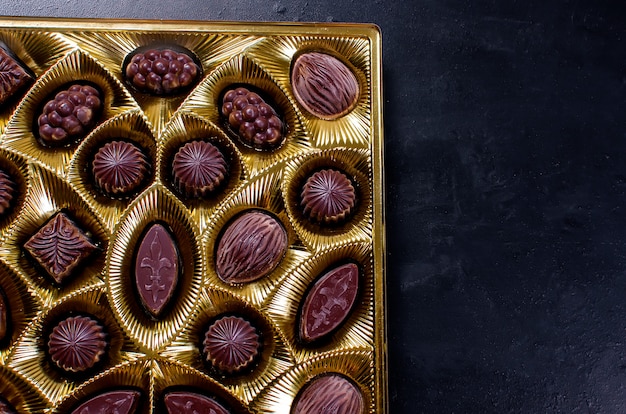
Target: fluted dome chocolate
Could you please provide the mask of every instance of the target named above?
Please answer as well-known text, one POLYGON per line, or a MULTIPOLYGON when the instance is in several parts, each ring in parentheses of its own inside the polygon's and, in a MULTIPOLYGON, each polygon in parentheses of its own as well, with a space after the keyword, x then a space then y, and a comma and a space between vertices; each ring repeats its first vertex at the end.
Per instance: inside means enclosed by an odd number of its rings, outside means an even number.
POLYGON ((111 195, 122 195, 136 190, 148 174, 149 164, 147 159, 142 150, 135 145, 131 143, 123 141, 113 141, 106 144, 99 149, 94 157, 92 170, 96 184, 105 192, 111 195))
POLYGON ((226 177, 228 172, 228 166, 224 157, 217 147, 208 142, 202 141, 193 141, 185 144, 178 150, 174 157, 172 168, 173 172, 174 183, 183 194, 188 197, 206 197, 220 186, 226 177))
POLYGON ((311 52, 300 55, 293 64, 291 79, 294 94, 298 102, 310 113, 320 118, 330 120, 338 118, 350 112, 357 103, 360 89, 358 81, 353 72, 340 60, 328 54, 316 52, 311 52))
POLYGON ((259 336, 254 326, 249 322, 241 317, 231 316, 226 316, 214 322, 209 328, 205 335, 204 346, 204 352, 208 361, 215 367, 220 370, 231 374, 238 372, 248 367, 254 360, 258 354, 260 345, 259 336))
POLYGON ((260 150, 276 148, 281 144, 284 138, 283 133, 283 123, 277 115, 276 111, 268 104, 256 93, 252 92, 245 88, 240 87, 229 91, 224 95, 222 107, 222 113, 228 120, 229 125, 245 144, 260 150))
POLYGON ((15 183, 9 176, 6 172, 0 170, 0 215, 2 215, 11 207, 12 201, 15 195, 15 183))
POLYGON ((338 170, 332 169, 325 169, 312 174, 306 181, 301 192, 301 204, 304 214, 314 220, 323 223, 338 223, 344 221, 351 212, 355 205, 356 201, 356 193, 351 181, 345 174, 338 170))
POLYGON ((220 239, 216 252, 216 263, 217 273, 221 280, 227 283, 240 283, 251 282, 269 274, 276 268, 286 253, 288 246, 288 240, 286 231, 282 224, 274 217, 261 211, 253 210, 241 215, 227 225, 226 229, 220 239))
POLYGON ((95 320, 85 316, 70 317, 58 323, 53 329, 49 337, 48 346, 48 351, 53 362, 61 368, 67 371, 78 372, 86 370, 90 368, 96 364, 104 354, 107 343, 105 340, 106 334, 102 326, 95 320))
POLYGON ((39 136, 45 144, 53 146, 62 145, 84 137, 88 134, 95 124, 102 105, 99 91, 92 86, 76 84, 56 94, 54 98, 46 103, 43 109, 43 113, 38 117, 39 136))
POLYGON ((180 53, 170 49, 150 49, 140 53, 135 53, 130 59, 124 70, 125 75, 131 84, 140 91, 156 95, 176 94, 190 88, 198 79, 201 73, 201 69, 187 53, 180 53))

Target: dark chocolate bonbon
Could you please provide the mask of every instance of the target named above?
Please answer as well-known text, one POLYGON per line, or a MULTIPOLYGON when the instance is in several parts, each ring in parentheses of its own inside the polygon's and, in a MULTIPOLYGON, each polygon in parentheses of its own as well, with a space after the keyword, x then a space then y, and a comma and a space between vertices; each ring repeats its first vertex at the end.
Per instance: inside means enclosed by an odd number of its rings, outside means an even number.
POLYGON ((208 361, 219 370, 231 374, 241 371, 248 367, 254 360, 258 354, 260 345, 259 336, 254 326, 248 321, 240 317, 234 316, 226 316, 217 320, 210 326, 205 335, 204 346, 204 352, 208 361))
POLYGON ((131 414, 135 412, 140 395, 139 391, 129 390, 121 390, 119 391, 109 391, 96 396, 88 400, 72 411, 72 414, 131 414))
POLYGON ((105 339, 107 336, 99 322, 89 317, 83 316, 69 317, 59 322, 53 329, 49 337, 48 344, 48 351, 53 362, 61 368, 67 371, 78 372, 86 370, 94 366, 101 358, 104 354, 107 343, 105 339))
POLYGON ((123 141, 113 141, 105 144, 97 151, 94 157, 92 168, 93 175, 96 183, 104 192, 110 195, 121 195, 134 191, 142 182, 147 177, 149 166, 148 160, 142 150, 135 145, 131 143, 123 141))
POLYGON ((174 157, 172 168, 174 183, 181 193, 188 197, 205 197, 212 193, 222 184, 228 173, 228 165, 223 155, 215 145, 205 141, 193 141, 187 143, 180 147, 174 157))
POLYGON ((124 69, 124 73, 131 84, 140 91, 156 95, 163 95, 176 94, 188 89, 197 81, 201 73, 201 69, 188 54, 168 49, 158 49, 154 48, 140 52, 134 54, 124 69))
POLYGON ((327 413, 340 414, 363 414, 365 405, 361 391, 350 381, 341 375, 335 374, 329 374, 315 378, 303 387, 295 401, 295 405, 292 408, 292 414, 323 414, 327 413))
POLYGON ((339 223, 343 221, 348 217, 355 205, 356 201, 356 196, 355 189, 350 180, 345 174, 338 170, 334 169, 325 169, 314 173, 308 177, 301 191, 301 203, 305 215, 318 222, 329 224, 339 223))

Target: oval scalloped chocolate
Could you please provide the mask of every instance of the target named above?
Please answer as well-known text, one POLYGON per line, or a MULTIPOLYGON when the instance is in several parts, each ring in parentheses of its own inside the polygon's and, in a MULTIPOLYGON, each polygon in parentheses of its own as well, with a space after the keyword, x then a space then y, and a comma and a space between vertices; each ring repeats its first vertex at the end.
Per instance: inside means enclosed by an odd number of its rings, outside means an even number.
POLYGON ((126 390, 114 391, 104 393, 90 399, 79 406, 79 407, 72 411, 72 414, 88 414, 105 413, 128 414, 134 413, 137 405, 140 394, 138 391, 126 390))
POLYGON ((251 282, 269 274, 276 268, 286 253, 288 246, 287 232, 281 222, 272 216, 261 211, 253 210, 240 215, 233 221, 226 225, 226 229, 219 241, 216 253, 216 263, 217 273, 221 280, 227 283, 240 283, 251 282))
POLYGON ((292 407, 292 414, 320 414, 324 413, 343 414, 362 414, 365 406, 361 392, 352 382, 340 375, 336 374, 330 374, 315 378, 304 386, 296 399, 295 406, 292 407))
POLYGON ((304 300, 300 314, 299 327, 299 335, 301 340, 308 343, 315 341, 327 335, 335 330, 346 320, 352 309, 357 297, 359 288, 359 267, 353 263, 349 263, 330 270, 315 282, 304 300))
POLYGON ((193 414, 197 413, 218 414, 229 414, 229 412, 221 405, 213 399, 203 395, 191 392, 170 392, 165 397, 165 405, 169 414, 193 414))
POLYGON ((135 270, 135 281, 141 302, 146 310, 154 317, 158 317, 171 299, 174 293, 179 277, 178 248, 170 232, 162 225, 154 222, 138 243, 138 247, 136 251, 135 270))

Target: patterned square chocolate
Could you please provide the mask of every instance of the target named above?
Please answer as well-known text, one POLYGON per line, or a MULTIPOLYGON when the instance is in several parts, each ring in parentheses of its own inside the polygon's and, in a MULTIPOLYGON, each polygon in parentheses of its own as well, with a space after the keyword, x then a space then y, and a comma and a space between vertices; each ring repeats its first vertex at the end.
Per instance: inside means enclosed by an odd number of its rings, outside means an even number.
POLYGON ((64 213, 58 213, 23 245, 30 254, 48 273, 58 284, 62 283, 97 247, 73 221, 64 213))

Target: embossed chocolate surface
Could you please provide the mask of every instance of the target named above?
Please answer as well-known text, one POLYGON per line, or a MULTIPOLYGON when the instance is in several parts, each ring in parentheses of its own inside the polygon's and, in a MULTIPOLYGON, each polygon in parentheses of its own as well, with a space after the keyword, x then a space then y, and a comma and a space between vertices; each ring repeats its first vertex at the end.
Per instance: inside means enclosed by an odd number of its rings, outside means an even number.
POLYGON ((0 216, 4 214, 11 207, 12 201, 15 195, 15 190, 16 184, 9 176, 5 171, 0 170, 0 216))
POLYGON ((208 142, 202 141, 192 141, 182 146, 177 152, 174 157, 172 169, 173 173, 174 183, 183 194, 188 197, 206 197, 220 186, 227 174, 228 166, 224 157, 217 147, 208 142))
POLYGON ((347 318, 356 300, 359 288, 359 267, 353 263, 349 263, 330 270, 316 281, 304 300, 300 314, 299 329, 300 339, 306 342, 314 341, 327 335, 340 326, 347 318))
POLYGON ((98 248, 73 221, 64 213, 58 213, 33 235, 24 245, 26 249, 30 254, 47 272, 58 283, 62 283, 72 272, 78 266, 98 248))
POLYGON ((241 87, 236 89, 230 90, 224 95, 222 107, 222 113, 228 120, 229 125, 239 136, 244 143, 256 149, 272 149, 279 146, 283 140, 283 124, 273 108, 264 101, 259 95, 245 88, 241 87))
POLYGON ((96 396, 81 404, 79 407, 72 411, 72 414, 131 414, 135 412, 140 395, 139 391, 125 390, 119 391, 110 391, 96 396))
POLYGON ((254 360, 258 354, 260 345, 259 336, 254 326, 246 320, 240 317, 230 316, 218 319, 211 325, 205 335, 204 346, 204 352, 208 361, 215 367, 222 371, 229 373, 236 373, 248 367, 254 360))
POLYGON ((349 178, 343 173, 334 169, 326 169, 317 172, 310 176, 306 181, 302 189, 301 196, 301 204, 305 215, 316 221, 328 224, 331 223, 339 223, 345 220, 355 206, 356 200, 355 190, 349 178))
POLYGON ((191 392, 170 392, 165 397, 165 404, 168 414, 230 414, 225 408, 212 398, 199 394, 191 392))
POLYGON ((34 78, 31 74, 29 69, 25 65, 12 55, 12 53, 5 49, 4 45, 0 43, 0 105, 16 93, 22 88, 32 82, 34 78))
POLYGON ((103 327, 95 320, 85 316, 76 316, 67 318, 58 323, 53 329, 48 341, 48 351, 53 362, 66 371, 79 372, 90 368, 97 363, 104 354, 107 343, 105 339, 107 335, 104 331, 103 327))
POLYGON ((178 282, 179 274, 178 252, 175 241, 169 231, 162 225, 158 223, 153 223, 138 244, 135 266, 135 280, 141 302, 146 310, 153 316, 159 316, 172 297, 178 282))
POLYGON ((9 313, 8 304, 5 299, 2 291, 0 289, 0 342, 4 339, 7 333, 8 327, 9 313))
POLYGON ((226 283, 242 283, 254 281, 272 272, 278 265, 287 252, 288 242, 286 230, 278 220, 270 215, 257 210, 253 210, 238 216, 235 220, 228 223, 226 229, 220 239, 216 252, 216 264, 218 276, 226 283))
POLYGON ((148 174, 149 165, 146 157, 142 150, 135 145, 124 141, 115 141, 104 144, 95 154, 93 162, 92 170, 96 184, 105 192, 111 195, 123 194, 134 191, 138 187, 148 174))
POLYGON ((201 69, 194 61, 191 57, 184 53, 179 53, 170 49, 151 49, 143 52, 134 54, 127 65, 124 71, 127 78, 133 86, 142 92, 150 93, 155 95, 176 94, 181 92, 191 87, 197 80, 201 73, 201 69))
POLYGON ((92 86, 76 84, 56 94, 54 98, 46 103, 43 109, 43 113, 38 117, 39 137, 44 143, 51 146, 62 145, 84 137, 89 133, 96 123, 102 104, 99 91, 92 86))
POLYGON ((330 374, 315 378, 304 386, 295 401, 295 406, 292 407, 292 414, 362 414, 364 411, 364 405, 363 397, 359 389, 350 381, 340 375, 334 374, 330 374))
POLYGON ((307 111, 322 119, 336 119, 351 111, 355 106, 359 96, 359 84, 355 75, 345 64, 338 59, 328 54, 316 52, 301 54, 296 60, 293 66, 291 80, 294 93, 297 100, 307 111))

